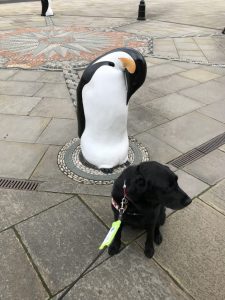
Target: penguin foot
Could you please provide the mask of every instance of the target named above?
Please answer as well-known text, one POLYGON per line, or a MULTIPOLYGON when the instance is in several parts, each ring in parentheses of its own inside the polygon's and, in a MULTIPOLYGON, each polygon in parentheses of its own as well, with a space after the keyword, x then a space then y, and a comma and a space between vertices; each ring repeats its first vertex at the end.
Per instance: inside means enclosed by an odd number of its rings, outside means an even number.
POLYGON ((100 168, 101 171, 106 174, 111 174, 113 172, 113 168, 100 168))

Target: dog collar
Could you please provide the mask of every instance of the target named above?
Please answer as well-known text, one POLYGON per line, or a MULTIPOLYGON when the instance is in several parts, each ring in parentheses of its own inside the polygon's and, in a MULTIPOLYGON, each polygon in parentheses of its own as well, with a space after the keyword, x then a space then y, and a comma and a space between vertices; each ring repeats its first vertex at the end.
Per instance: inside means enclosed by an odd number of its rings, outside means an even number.
MULTIPOLYGON (((119 211, 120 207, 114 199, 112 197, 112 202, 111 203, 114 208, 119 211)), ((125 207, 125 211, 127 208, 127 204, 125 207)))
MULTIPOLYGON (((111 203, 114 208, 119 211, 120 207, 114 199, 112 197, 112 199, 111 203)), ((140 213, 136 213, 134 212, 135 213, 126 212, 126 214, 135 216, 139 216, 144 215, 140 213)), ((128 205, 126 205, 125 207, 125 211, 127 209, 128 205)))

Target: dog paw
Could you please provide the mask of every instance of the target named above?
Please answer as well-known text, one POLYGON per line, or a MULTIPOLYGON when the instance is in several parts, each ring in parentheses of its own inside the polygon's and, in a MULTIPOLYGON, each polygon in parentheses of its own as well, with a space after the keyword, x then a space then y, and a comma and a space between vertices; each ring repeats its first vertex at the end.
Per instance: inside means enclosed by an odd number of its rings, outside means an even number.
POLYGON ((144 253, 146 257, 151 258, 153 257, 154 253, 154 248, 145 248, 144 253))
POLYGON ((111 256, 115 255, 115 254, 119 253, 120 248, 120 244, 122 243, 114 243, 110 246, 109 246, 108 250, 108 254, 111 256))
POLYGON ((162 243, 162 239, 163 239, 161 234, 159 231, 156 235, 155 233, 154 240, 154 242, 158 245, 160 245, 162 243))

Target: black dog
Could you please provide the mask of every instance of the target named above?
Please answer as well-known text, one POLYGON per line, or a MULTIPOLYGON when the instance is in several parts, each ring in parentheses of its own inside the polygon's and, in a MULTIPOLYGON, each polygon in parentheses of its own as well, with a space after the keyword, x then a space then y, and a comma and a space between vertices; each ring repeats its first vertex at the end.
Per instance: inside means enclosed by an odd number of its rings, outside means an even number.
POLYGON ((192 201, 188 196, 178 185, 177 181, 178 177, 168 167, 154 161, 150 162, 144 162, 136 166, 131 166, 124 170, 114 183, 112 194, 112 207, 115 220, 117 220, 119 215, 118 209, 121 207, 121 202, 124 195, 123 185, 126 184, 125 198, 129 201, 124 212, 121 226, 113 242, 108 250, 109 254, 113 255, 119 252, 121 241, 121 235, 123 224, 127 224, 139 228, 146 229, 147 233, 147 238, 145 244, 145 255, 150 258, 154 255, 154 249, 153 242, 159 245, 162 241, 162 237, 160 232, 159 227, 164 224, 166 217, 165 211, 166 207, 176 210, 181 209, 189 205, 192 201))

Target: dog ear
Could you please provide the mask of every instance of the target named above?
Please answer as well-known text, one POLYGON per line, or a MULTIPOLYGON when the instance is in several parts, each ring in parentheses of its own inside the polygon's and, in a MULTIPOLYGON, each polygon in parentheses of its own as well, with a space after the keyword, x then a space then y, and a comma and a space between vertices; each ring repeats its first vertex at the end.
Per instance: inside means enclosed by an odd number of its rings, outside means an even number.
POLYGON ((140 195, 144 193, 145 192, 146 192, 147 187, 147 183, 144 177, 140 175, 138 175, 133 178, 133 179, 130 183, 130 184, 128 188, 128 195, 129 193, 131 194, 140 195))

